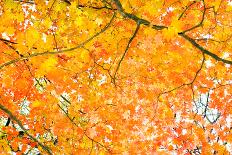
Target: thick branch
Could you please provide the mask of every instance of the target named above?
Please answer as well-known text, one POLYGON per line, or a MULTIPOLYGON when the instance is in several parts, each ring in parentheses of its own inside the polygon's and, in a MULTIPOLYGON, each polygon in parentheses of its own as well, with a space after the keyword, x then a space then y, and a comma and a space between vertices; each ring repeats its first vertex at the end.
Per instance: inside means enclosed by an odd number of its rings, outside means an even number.
POLYGON ((6 39, 0 38, 0 42, 1 41, 13 44, 18 44, 16 43, 6 39))
MULTIPOLYGON (((187 40, 194 46, 202 52, 207 55, 208 55, 218 61, 221 61, 227 64, 232 64, 232 61, 223 59, 218 56, 215 54, 207 50, 201 46, 197 43, 196 44, 195 40, 186 35, 185 34, 185 33, 194 29, 202 25, 205 17, 205 13, 208 8, 205 7, 205 5, 204 0, 202 0, 204 7, 204 8, 201 21, 196 25, 191 28, 177 34, 187 40)), ((137 22, 138 23, 148 26, 150 26, 150 22, 144 19, 142 19, 132 14, 125 12, 119 0, 112 0, 116 5, 117 8, 121 15, 127 18, 129 18, 137 22)), ((161 30, 169 27, 164 26, 152 25, 152 28, 157 30, 161 30)))
POLYGON ((190 42, 192 45, 198 49, 203 53, 209 56, 218 61, 220 61, 227 64, 232 64, 232 61, 221 58, 215 54, 209 51, 200 45, 193 39, 191 38, 187 35, 183 33, 179 33, 178 35, 182 37, 186 40, 190 42))
POLYGON ((122 6, 120 1, 118 0, 112 0, 116 5, 117 8, 120 13, 123 17, 128 18, 133 20, 137 23, 139 23, 143 25, 150 26, 154 29, 157 30, 161 30, 167 28, 166 26, 158 25, 151 25, 151 21, 150 23, 149 21, 138 17, 132 14, 125 12, 125 11, 122 6))
POLYGON ((25 128, 20 120, 16 118, 17 117, 13 115, 13 113, 4 106, 1 104, 0 105, 0 109, 6 113, 13 121, 17 122, 17 123, 27 136, 31 138, 34 142, 38 143, 39 146, 50 155, 52 155, 52 153, 49 147, 45 145, 40 142, 34 137, 30 134, 28 132, 26 128, 25 130, 25 128))
POLYGON ((97 10, 107 9, 110 10, 117 10, 106 6, 98 6, 100 7, 96 6, 90 6, 80 5, 77 7, 82 8, 91 8, 97 10))

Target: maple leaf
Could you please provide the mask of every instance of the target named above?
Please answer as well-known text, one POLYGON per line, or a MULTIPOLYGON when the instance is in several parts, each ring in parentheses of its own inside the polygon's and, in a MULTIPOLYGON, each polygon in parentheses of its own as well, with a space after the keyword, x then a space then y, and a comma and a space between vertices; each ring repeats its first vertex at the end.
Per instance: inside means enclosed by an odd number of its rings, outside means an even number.
POLYGON ((231 1, 199 0, 184 0, 180 1, 162 0, 113 0, 109 1, 91 0, 74 0, 48 1, 44 0, 24 1, 5 0, 0 2, 0 89, 0 153, 5 154, 13 153, 22 154, 142 154, 232 154, 230 147, 232 143, 230 131, 231 127, 232 104, 231 97, 232 89, 231 85, 232 45, 231 37, 232 9, 231 1))
POLYGON ((50 71, 56 66, 57 62, 57 58, 55 57, 50 57, 42 63, 36 73, 38 77, 39 76, 42 76, 46 74, 50 71))
POLYGON ((43 105, 44 105, 44 103, 40 101, 36 100, 37 101, 32 102, 31 106, 34 108, 39 107, 43 105))
POLYGON ((164 38, 168 40, 168 41, 172 39, 173 38, 178 36, 178 32, 181 32, 181 22, 178 20, 173 20, 171 24, 168 28, 169 29, 165 29, 163 32, 164 38))
POLYGON ((27 44, 29 48, 33 47, 33 45, 37 42, 40 37, 40 33, 35 29, 32 27, 30 29, 26 30, 25 39, 26 37, 26 44, 27 44))

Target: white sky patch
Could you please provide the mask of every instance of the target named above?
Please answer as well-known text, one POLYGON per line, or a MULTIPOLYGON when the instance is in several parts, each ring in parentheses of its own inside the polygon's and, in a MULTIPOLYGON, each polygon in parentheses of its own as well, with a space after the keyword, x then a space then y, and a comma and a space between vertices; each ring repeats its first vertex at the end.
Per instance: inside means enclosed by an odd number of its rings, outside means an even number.
POLYGON ((0 127, 2 126, 6 126, 5 125, 7 121, 7 118, 5 117, 0 117, 0 127))
POLYGON ((27 7, 29 11, 30 10, 34 12, 38 11, 36 10, 36 6, 37 5, 33 4, 34 5, 25 3, 23 4, 22 5, 22 9, 25 14, 26 17, 27 15, 28 17, 29 13, 27 10, 27 7))
POLYGON ((2 33, 2 38, 8 40, 10 40, 9 35, 8 37, 7 33, 3 32, 5 33, 2 33))
MULTIPOLYGON (((21 127, 17 124, 15 124, 15 127, 17 131, 22 131, 21 127)), ((29 126, 28 125, 24 125, 22 126, 26 129, 29 129, 29 126)))
POLYGON ((212 63, 210 60, 206 60, 205 63, 207 68, 212 67, 215 65, 213 64, 212 63))
POLYGON ((209 108, 209 105, 206 104, 210 104, 210 96, 207 95, 209 94, 201 94, 198 100, 198 101, 195 102, 193 110, 199 115, 205 115, 208 122, 210 123, 214 123, 220 116, 220 114, 218 110, 213 108, 209 108))
POLYGON ((224 52, 223 56, 221 57, 224 59, 229 57, 231 55, 227 52, 224 52))
POLYGON ((229 152, 232 152, 232 147, 231 143, 227 143, 226 148, 229 152))
POLYGON ((93 79, 94 78, 94 74, 91 73, 91 69, 90 68, 86 71, 88 74, 90 79, 93 79))
POLYGON ((111 140, 106 137, 105 136, 104 141, 109 143, 109 142, 113 141, 111 140))
POLYGON ((30 112, 30 106, 29 108, 30 102, 26 100, 22 101, 24 102, 21 102, 20 107, 20 113, 24 115, 28 115, 30 112))
POLYGON ((26 19, 25 22, 24 29, 27 29, 27 25, 33 25, 33 24, 30 20, 26 19))
POLYGON ((102 58, 100 58, 96 61, 99 62, 103 61, 102 60, 102 58))
POLYGON ((110 131, 110 133, 113 129, 113 127, 109 125, 106 125, 106 126, 110 131))
POLYGON ((53 32, 57 30, 57 27, 56 26, 52 26, 48 28, 51 29, 53 32))
POLYGON ((103 22, 104 21, 100 18, 96 18, 95 22, 96 22, 99 27, 103 22))
POLYGON ((71 92, 71 94, 73 94, 77 92, 75 89, 72 89, 71 92))
POLYGON ((147 124, 149 121, 149 119, 145 118, 142 123, 143 125, 147 125, 147 124))
POLYGON ((212 81, 216 84, 220 84, 221 82, 220 78, 219 80, 216 79, 212 81))
POLYGON ((48 132, 44 133, 42 137, 46 138, 45 139, 49 141, 53 140, 53 136, 52 133, 48 132))
POLYGON ((204 38, 208 39, 213 38, 213 36, 209 34, 202 34, 201 36, 204 38))
POLYGON ((232 66, 229 64, 225 64, 225 65, 226 68, 230 68, 232 66))
POLYGON ((43 33, 42 34, 42 39, 46 44, 47 39, 47 35, 43 33))
POLYGON ((106 60, 104 60, 104 63, 109 64, 112 62, 111 58, 110 58, 106 60))
POLYGON ((207 116, 210 122, 213 122, 218 119, 218 117, 219 113, 217 109, 213 109, 211 108, 207 110, 206 113, 207 116))
POLYGON ((29 147, 25 152, 29 152, 26 154, 31 155, 40 154, 40 152, 38 148, 33 148, 29 147))
POLYGON ((129 119, 130 115, 130 110, 128 110, 124 112, 122 116, 123 116, 124 119, 129 119))
POLYGON ((228 5, 232 6, 232 1, 227 1, 228 3, 228 5))
POLYGON ((167 12, 171 12, 175 9, 172 7, 168 7, 167 10, 167 12))
POLYGON ((60 105, 62 109, 66 112, 67 112, 68 108, 68 107, 70 104, 70 98, 68 93, 65 92, 63 93, 59 96, 60 105))
POLYGON ((93 73, 92 75, 91 73, 89 76, 90 79, 93 79, 94 77, 93 73))
POLYGON ((136 106, 135 110, 136 112, 137 114, 140 108, 140 105, 138 105, 139 106, 136 106))
POLYGON ((26 8, 28 5, 29 7, 29 5, 25 3, 26 4, 22 4, 22 9, 26 17, 27 15, 28 17, 29 13, 26 8))
POLYGON ((176 117, 175 122, 178 123, 181 121, 181 112, 176 112, 176 117))
POLYGON ((226 125, 227 127, 231 127, 232 118, 230 114, 229 116, 226 117, 226 125))
POLYGON ((187 130, 185 129, 182 130, 182 135, 185 135, 187 132, 187 130))
POLYGON ((28 5, 29 9, 34 12, 38 11, 36 9, 36 5, 34 4, 32 5, 28 5))
POLYGON ((84 100, 82 96, 82 95, 79 94, 77 98, 77 101, 80 102, 84 100))
POLYGON ((231 95, 230 94, 225 88, 224 93, 225 96, 231 95))
POLYGON ((107 76, 105 75, 101 75, 100 74, 101 78, 100 80, 96 80, 98 81, 98 85, 101 85, 105 83, 107 79, 107 76))

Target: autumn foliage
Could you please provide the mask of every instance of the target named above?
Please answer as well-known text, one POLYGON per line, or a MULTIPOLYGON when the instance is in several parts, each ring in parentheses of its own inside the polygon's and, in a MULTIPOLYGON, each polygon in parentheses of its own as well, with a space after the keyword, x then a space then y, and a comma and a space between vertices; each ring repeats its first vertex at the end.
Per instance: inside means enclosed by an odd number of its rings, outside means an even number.
POLYGON ((0 6, 0 154, 60 154, 70 155, 83 154, 121 154, 125 155, 142 154, 178 154, 227 155, 232 154, 232 56, 232 1, 226 0, 82 0, 1 0, 0 6))

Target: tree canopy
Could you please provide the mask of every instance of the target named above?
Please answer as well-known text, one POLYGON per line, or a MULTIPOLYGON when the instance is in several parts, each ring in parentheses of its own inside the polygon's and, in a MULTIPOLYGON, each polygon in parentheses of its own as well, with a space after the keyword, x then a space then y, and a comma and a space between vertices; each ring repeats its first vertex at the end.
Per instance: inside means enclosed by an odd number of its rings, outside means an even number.
POLYGON ((206 155, 211 154, 227 155, 232 153, 232 67, 232 0, 226 0, 1 0, 0 5, 0 139, 0 151, 4 154, 77 154, 200 154, 206 155))

